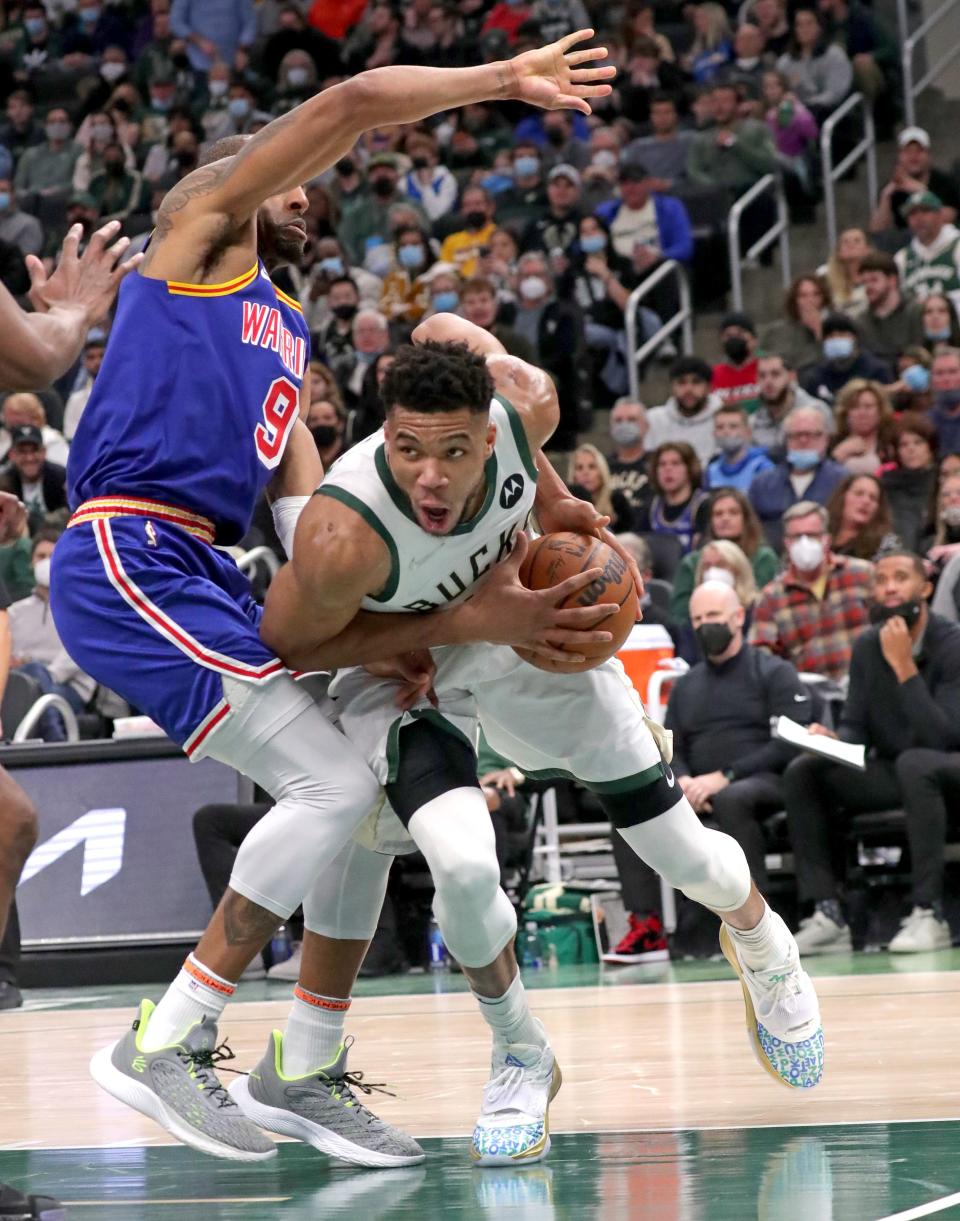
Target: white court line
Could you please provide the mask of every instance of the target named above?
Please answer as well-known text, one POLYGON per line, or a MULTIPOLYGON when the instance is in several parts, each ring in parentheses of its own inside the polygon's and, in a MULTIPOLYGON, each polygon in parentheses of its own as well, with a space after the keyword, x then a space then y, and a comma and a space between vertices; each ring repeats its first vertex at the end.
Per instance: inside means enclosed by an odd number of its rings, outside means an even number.
POLYGON ((151 1207, 164 1206, 177 1206, 199 1204, 238 1204, 242 1205, 290 1202, 294 1197, 234 1197, 163 1200, 161 1199, 135 1200, 126 1199, 98 1200, 66 1200, 62 1202, 65 1207, 79 1208, 84 1207, 102 1207, 107 1206, 128 1207, 132 1205, 143 1205, 151 1207))
POLYGON ((879 1221, 915 1221, 919 1218, 925 1217, 944 1210, 956 1204, 960 1204, 960 1192, 932 1201, 926 1204, 879 1219, 879 1221))

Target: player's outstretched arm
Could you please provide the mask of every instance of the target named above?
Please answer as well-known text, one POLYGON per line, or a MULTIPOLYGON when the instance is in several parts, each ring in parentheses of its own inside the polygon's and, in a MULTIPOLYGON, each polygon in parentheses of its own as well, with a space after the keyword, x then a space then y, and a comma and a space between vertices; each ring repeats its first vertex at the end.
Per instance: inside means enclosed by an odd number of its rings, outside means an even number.
POLYGON ((415 122, 437 112, 491 99, 517 99, 545 109, 576 109, 591 114, 589 98, 608 95, 615 68, 593 66, 608 54, 604 47, 574 49, 594 32, 584 29, 547 46, 524 53, 512 59, 475 67, 450 69, 399 65, 371 70, 323 91, 259 131, 235 157, 198 169, 173 188, 164 201, 162 218, 170 222, 190 214, 221 215, 240 225, 269 197, 284 193, 324 172, 351 149, 361 134, 374 127, 415 122))

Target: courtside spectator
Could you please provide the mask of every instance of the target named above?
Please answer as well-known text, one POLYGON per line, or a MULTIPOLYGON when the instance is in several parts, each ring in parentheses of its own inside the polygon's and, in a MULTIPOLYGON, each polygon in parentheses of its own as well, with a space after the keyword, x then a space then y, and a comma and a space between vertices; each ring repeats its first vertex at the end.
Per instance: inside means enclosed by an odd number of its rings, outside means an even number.
POLYGON ((896 421, 895 438, 896 466, 882 474, 881 481, 889 501, 896 534, 909 549, 917 549, 926 528, 937 485, 936 446, 936 434, 930 420, 914 412, 906 412, 896 421))
POLYGON ((831 538, 831 550, 834 555, 846 555, 872 561, 877 553, 895 537, 892 533, 892 520, 886 495, 878 478, 871 474, 850 474, 838 485, 827 504, 828 521, 831 538))
POLYGON ((757 382, 757 336, 756 327, 751 317, 742 311, 726 314, 721 323, 721 344, 726 360, 715 364, 713 368, 711 386, 725 405, 742 405, 748 413, 755 411, 760 403, 757 382))
POLYGON ((894 435, 895 421, 892 406, 882 386, 877 382, 864 379, 854 379, 845 386, 838 397, 835 409, 835 434, 831 455, 834 460, 844 465, 849 472, 856 474, 874 474, 881 466, 893 462, 895 455, 894 435))
POLYGON ((792 369, 798 370, 817 361, 821 354, 823 319, 831 303, 829 286, 823 277, 813 274, 796 277, 785 295, 784 316, 765 327, 760 338, 761 351, 782 356, 792 369))
POLYGON ((652 452, 650 458, 650 479, 653 495, 637 514, 635 530, 642 533, 654 532, 672 536, 678 540, 684 553, 690 551, 696 537, 703 532, 707 519, 707 493, 700 488, 702 469, 698 457, 690 444, 680 441, 663 443, 652 452))
POLYGON ((805 390, 826 402, 832 402, 847 383, 855 378, 864 378, 886 384, 892 381, 892 371, 888 366, 868 352, 861 350, 859 334, 855 323, 844 314, 830 314, 824 320, 822 326, 822 360, 800 371, 800 381, 805 390))
POLYGON ((899 269, 892 255, 879 251, 870 251, 860 262, 860 277, 867 305, 856 319, 863 347, 880 360, 891 366, 901 351, 924 340, 921 311, 917 303, 907 299, 901 290, 899 269))
POLYGON ((911 196, 929 191, 943 202, 945 222, 955 222, 960 205, 960 192, 952 175, 932 165, 930 133, 914 125, 903 130, 898 137, 898 154, 891 177, 881 191, 870 222, 871 232, 881 232, 893 229, 906 230, 908 223, 905 205, 911 196))
POLYGON ((613 490, 622 491, 634 510, 639 509, 650 496, 650 485, 645 442, 648 429, 648 420, 645 406, 641 402, 625 397, 617 401, 610 412, 609 427, 610 437, 614 447, 613 453, 607 457, 613 490))
POLYGON ((751 420, 754 442, 766 449, 772 457, 781 458, 786 448, 784 429, 786 419, 795 407, 812 407, 820 411, 828 425, 832 423, 831 411, 827 406, 798 385, 795 369, 788 359, 776 352, 763 351, 759 354, 757 375, 759 396, 759 405, 751 420))
POLYGON ((896 252, 894 257, 897 264, 903 289, 910 296, 922 299, 933 291, 950 295, 960 292, 960 232, 955 225, 946 220, 943 202, 940 197, 927 190, 910 195, 903 208, 912 237, 909 244, 896 252))
POLYGON ((785 457, 770 469, 760 473, 749 488, 750 499, 761 521, 775 530, 786 510, 800 502, 812 501, 823 505, 846 473, 845 469, 826 455, 829 442, 828 424, 819 408, 810 406, 795 407, 784 422, 785 457))
POLYGON ((752 444, 752 434, 749 415, 743 406, 736 404, 724 404, 714 418, 714 431, 715 443, 718 454, 708 465, 705 477, 705 486, 710 489, 733 487, 746 492, 757 474, 775 465, 765 449, 752 444))
POLYGON ((654 449, 670 439, 684 441, 692 447, 701 465, 708 462, 714 453, 714 418, 722 405, 720 397, 709 389, 713 370, 704 360, 694 356, 682 356, 674 363, 670 371, 672 394, 665 404, 648 410, 647 449, 654 449))

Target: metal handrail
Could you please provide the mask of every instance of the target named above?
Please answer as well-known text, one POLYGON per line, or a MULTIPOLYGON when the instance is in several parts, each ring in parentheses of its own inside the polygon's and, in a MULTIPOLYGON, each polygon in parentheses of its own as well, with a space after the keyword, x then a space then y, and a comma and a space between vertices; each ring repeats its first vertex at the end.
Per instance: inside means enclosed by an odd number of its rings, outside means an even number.
POLYGON ((266 568, 271 580, 277 574, 281 565, 275 553, 268 547, 261 545, 244 552, 237 560, 237 566, 241 571, 246 572, 254 567, 257 563, 262 562, 266 568))
POLYGON ((782 184, 778 176, 768 173, 736 200, 730 210, 728 221, 728 243, 733 310, 740 311, 743 307, 742 271, 744 263, 757 257, 779 238, 782 282, 785 288, 790 284, 790 272, 789 221, 782 184), (740 254, 740 224, 743 213, 750 204, 763 193, 773 189, 777 212, 777 220, 753 245, 744 255, 740 254))
POLYGON ((821 130, 820 141, 828 249, 834 250, 837 237, 836 199, 834 185, 860 158, 866 158, 868 205, 871 212, 876 202, 877 190, 876 138, 871 105, 861 93, 854 93, 839 107, 833 111, 821 130), (860 142, 835 167, 832 162, 832 142, 835 130, 840 121, 858 106, 863 106, 864 135, 860 142))
POLYGON ((630 396, 635 399, 639 397, 639 367, 645 358, 654 352, 678 328, 682 329, 681 347, 684 354, 689 354, 693 351, 692 306, 688 276, 682 264, 675 260, 668 260, 647 277, 633 290, 628 298, 625 309, 626 342, 628 353, 628 375, 630 396), (676 275, 678 282, 680 305, 679 310, 637 349, 637 311, 640 303, 654 288, 670 275, 676 275))
POLYGON ((47 709, 56 709, 64 719, 66 734, 66 740, 70 743, 80 741, 79 728, 76 714, 66 699, 54 693, 43 694, 30 707, 13 734, 12 742, 19 743, 29 740, 31 733, 47 709))
POLYGON ((915 82, 913 78, 913 61, 915 47, 926 38, 927 33, 947 15, 957 9, 960 0, 944 0, 944 3, 922 22, 910 36, 904 39, 902 49, 902 65, 904 88, 905 121, 907 126, 913 126, 916 122, 915 100, 919 95, 960 53, 960 39, 954 40, 944 55, 915 82))

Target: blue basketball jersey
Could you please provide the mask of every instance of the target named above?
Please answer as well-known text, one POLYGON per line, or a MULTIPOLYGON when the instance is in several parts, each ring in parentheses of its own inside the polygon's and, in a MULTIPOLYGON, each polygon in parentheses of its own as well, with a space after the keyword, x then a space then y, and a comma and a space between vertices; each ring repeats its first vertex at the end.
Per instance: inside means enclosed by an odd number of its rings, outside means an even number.
POLYGON ((102 364, 69 452, 68 491, 71 510, 96 497, 122 495, 141 497, 190 510, 213 521, 218 545, 234 544, 246 533, 259 492, 274 474, 299 411, 299 392, 309 356, 309 331, 298 304, 274 286, 261 262, 242 276, 220 285, 191 285, 130 274, 121 285, 116 316, 102 364))

